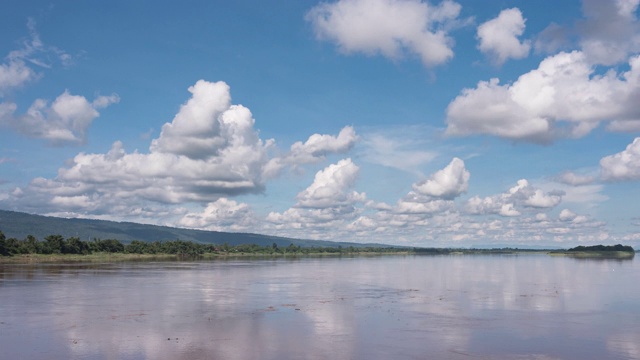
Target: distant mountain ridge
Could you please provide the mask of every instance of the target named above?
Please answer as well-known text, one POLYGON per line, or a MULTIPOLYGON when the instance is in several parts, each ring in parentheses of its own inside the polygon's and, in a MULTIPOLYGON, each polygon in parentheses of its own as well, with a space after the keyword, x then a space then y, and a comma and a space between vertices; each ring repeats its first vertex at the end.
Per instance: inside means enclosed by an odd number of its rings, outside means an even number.
POLYGON ((148 242, 174 240, 192 241, 197 243, 230 244, 228 245, 254 244, 265 246, 275 243, 280 247, 285 247, 291 244, 303 247, 327 247, 350 246, 358 247, 367 246, 385 246, 380 244, 367 244, 318 240, 310 240, 246 233, 238 233, 198 230, 151 225, 128 222, 120 222, 90 219, 62 218, 38 215, 12 211, 0 210, 0 230, 8 238, 24 239, 27 235, 32 235, 40 240, 49 235, 61 235, 66 238, 77 237, 85 241, 95 239, 115 239, 125 243, 137 240, 148 242))

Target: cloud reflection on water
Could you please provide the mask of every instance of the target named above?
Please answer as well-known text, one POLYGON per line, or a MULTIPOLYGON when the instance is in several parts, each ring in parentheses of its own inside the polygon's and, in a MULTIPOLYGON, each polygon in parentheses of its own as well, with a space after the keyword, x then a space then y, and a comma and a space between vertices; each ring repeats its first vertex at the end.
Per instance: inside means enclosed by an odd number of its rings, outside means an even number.
POLYGON ((640 272, 637 261, 581 261, 537 255, 522 256, 461 256, 246 260, 174 263, 107 264, 89 267, 23 266, 2 266, 0 280, 0 347, 23 359, 41 358, 43 353, 63 358, 112 359, 247 359, 251 358, 272 359, 381 359, 393 357, 478 358, 504 357, 521 359, 596 358, 638 359, 640 338, 640 290, 628 285, 640 272))

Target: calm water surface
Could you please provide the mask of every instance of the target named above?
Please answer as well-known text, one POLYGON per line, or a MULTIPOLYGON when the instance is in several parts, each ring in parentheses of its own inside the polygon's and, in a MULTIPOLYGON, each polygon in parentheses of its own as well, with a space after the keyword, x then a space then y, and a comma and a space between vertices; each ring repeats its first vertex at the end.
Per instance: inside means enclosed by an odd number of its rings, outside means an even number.
POLYGON ((379 257, 219 260, 204 262, 137 262, 102 264, 0 265, 0 358, 5 359, 640 359, 640 260, 582 260, 542 255, 486 256, 389 256, 379 257))

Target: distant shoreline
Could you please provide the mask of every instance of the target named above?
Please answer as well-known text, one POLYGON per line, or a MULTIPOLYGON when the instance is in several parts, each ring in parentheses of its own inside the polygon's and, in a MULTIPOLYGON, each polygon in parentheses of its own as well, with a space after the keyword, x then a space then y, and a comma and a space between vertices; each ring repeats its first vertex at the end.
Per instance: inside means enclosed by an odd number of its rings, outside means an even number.
POLYGON ((402 251, 391 252, 385 251, 350 252, 340 253, 319 252, 299 253, 274 253, 270 254, 260 253, 207 253, 199 255, 155 254, 111 253, 73 254, 23 254, 11 256, 0 256, 0 264, 89 263, 133 262, 142 261, 182 261, 205 260, 218 260, 240 258, 292 258, 349 257, 404 256, 410 255, 421 256, 428 255, 432 256, 443 255, 458 256, 467 255, 543 255, 558 256, 588 259, 633 259, 636 252, 606 251, 590 251, 542 250, 514 249, 510 250, 500 249, 436 249, 439 251, 418 251, 406 249, 402 251))

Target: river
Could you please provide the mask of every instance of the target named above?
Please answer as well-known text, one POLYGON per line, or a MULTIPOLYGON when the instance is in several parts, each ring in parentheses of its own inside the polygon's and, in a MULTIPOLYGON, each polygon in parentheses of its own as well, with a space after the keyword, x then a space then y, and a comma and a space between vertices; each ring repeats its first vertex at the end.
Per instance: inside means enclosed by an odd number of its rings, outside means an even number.
POLYGON ((245 259, 223 259, 210 261, 43 264, 0 264, 0 359, 426 359, 640 359, 640 260, 590 260, 534 254, 530 255, 486 255, 400 256, 245 259))

